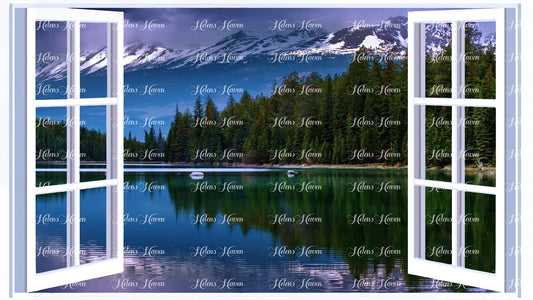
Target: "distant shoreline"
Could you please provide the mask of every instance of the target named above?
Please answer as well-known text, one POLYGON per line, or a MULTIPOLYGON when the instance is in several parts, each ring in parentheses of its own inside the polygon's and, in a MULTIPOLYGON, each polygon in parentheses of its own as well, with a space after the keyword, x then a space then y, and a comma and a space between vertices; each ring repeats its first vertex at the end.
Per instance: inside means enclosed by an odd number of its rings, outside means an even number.
MULTIPOLYGON (((166 166, 173 165, 183 167, 195 167, 202 166, 232 168, 268 168, 291 169, 373 169, 396 170, 405 170, 409 167, 406 165, 388 165, 380 163, 354 164, 251 164, 237 163, 233 164, 224 162, 220 163, 204 164, 183 163, 171 162, 163 162, 155 161, 151 162, 143 161, 128 161, 123 164, 126 166, 135 164, 138 165, 168 165, 166 166)), ((487 172, 491 173, 495 172, 496 168, 491 166, 481 169, 475 166, 466 166, 464 171, 471 172, 487 172)), ((426 168, 429 171, 451 171, 451 165, 448 165, 441 168, 433 167, 426 168)), ((37 161, 37 163, 48 164, 65 164, 65 161, 37 161)), ((81 165, 102 164, 106 163, 102 161, 85 161, 80 163, 81 165)))

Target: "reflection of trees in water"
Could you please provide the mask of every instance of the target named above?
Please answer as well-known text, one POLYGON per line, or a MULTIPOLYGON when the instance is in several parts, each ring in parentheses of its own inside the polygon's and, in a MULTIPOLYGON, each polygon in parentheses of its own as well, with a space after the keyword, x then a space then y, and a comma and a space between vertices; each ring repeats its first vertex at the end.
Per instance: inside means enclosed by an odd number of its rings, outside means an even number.
MULTIPOLYGON (((252 177, 247 174, 226 174, 216 173, 206 174, 204 180, 212 184, 222 184, 229 181, 233 181, 244 186, 244 190, 231 193, 222 193, 214 191, 201 192, 190 192, 197 182, 184 175, 164 177, 177 212, 185 210, 197 214, 207 214, 211 216, 235 214, 244 218, 243 222, 231 226, 239 226, 245 236, 251 228, 269 232, 277 243, 290 247, 309 245, 324 249, 326 253, 342 257, 349 265, 350 272, 354 278, 365 278, 369 277, 383 279, 380 272, 390 275, 407 274, 406 263, 397 264, 399 260, 406 260, 407 252, 407 188, 405 174, 400 171, 374 171, 362 170, 350 176, 340 172, 330 171, 326 173, 304 172, 293 178, 287 178, 284 172, 255 173, 252 177), (322 222, 301 225, 292 223, 281 224, 271 224, 275 214, 285 214, 290 217, 306 214, 313 214, 318 217, 322 218, 322 222), (321 190, 306 192, 288 191, 282 192, 270 192, 276 182, 285 182, 294 185, 310 182, 321 186, 321 190), (400 218, 400 222, 392 222, 388 225, 367 222, 352 225, 348 225, 348 216, 353 214, 371 216, 376 220, 384 214, 400 218), (363 182, 377 189, 382 181, 400 185, 400 189, 387 192, 379 192, 368 190, 349 192, 354 182, 363 182), (350 256, 350 250, 355 246, 362 246, 374 251, 374 255, 350 256), (401 253, 377 256, 384 246, 401 253)), ((482 195, 476 195, 476 199, 467 196, 467 212, 475 216, 482 216, 478 223, 467 223, 467 237, 476 237, 466 243, 481 251, 481 255, 474 255, 467 259, 467 264, 473 268, 490 271, 494 266, 494 235, 490 233, 494 225, 493 210, 482 195), (489 225, 489 230, 478 236, 478 231, 489 225), (491 246, 488 251, 482 249, 487 245, 491 246)), ((428 226, 427 240, 445 245, 451 231, 450 223, 433 230, 428 226)), ((451 213, 450 202, 441 199, 445 194, 426 203, 427 214, 439 212, 446 215, 451 213)), ((418 277, 401 275, 404 281, 420 281, 418 277)), ((203 226, 213 226, 209 223, 203 226)))
MULTIPOLYGON (((460 221, 465 223, 465 263, 468 268, 489 272, 495 272, 495 197, 491 195, 478 194, 472 193, 465 193, 465 214, 460 221)), ((451 192, 448 190, 437 190, 426 187, 426 259, 442 262, 451 263, 452 256, 449 252, 438 257, 431 254, 436 247, 445 247, 442 249, 451 250, 451 209, 451 192)))
MULTIPOLYGON (((419 277, 407 275, 406 263, 407 249, 407 189, 404 171, 324 171, 304 171, 292 178, 287 178, 285 172, 243 173, 207 173, 203 181, 219 185, 231 181, 244 186, 244 190, 230 193, 213 191, 202 192, 191 192, 197 181, 192 179, 185 173, 126 173, 125 181, 142 188, 146 182, 163 185, 165 189, 142 194, 148 201, 155 201, 168 192, 177 217, 206 214, 212 216, 233 214, 243 218, 243 222, 227 226, 241 229, 244 235, 253 229, 269 232, 277 244, 289 247, 313 246, 324 250, 325 254, 341 258, 348 264, 340 270, 324 270, 303 264, 300 271, 316 276, 348 276, 375 284, 380 280, 393 277, 404 282, 405 286, 423 289, 432 283, 419 277), (301 225, 289 223, 283 225, 271 224, 274 215, 284 213, 290 217, 309 213, 322 218, 322 222, 301 225), (400 218, 401 222, 393 222, 388 225, 366 222, 348 225, 348 216, 355 214, 374 217, 386 214, 400 218), (306 192, 287 191, 283 192, 269 192, 277 181, 294 185, 313 181, 321 190, 306 192), (388 181, 400 185, 401 189, 384 192, 365 190, 359 192, 349 192, 355 182, 364 182, 371 186, 388 181), (350 256, 350 248, 363 246, 378 253, 382 247, 391 246, 400 253, 387 256, 365 255, 350 256)), ((466 262, 469 267, 489 271, 494 269, 494 201, 480 195, 467 193, 466 209, 477 222, 467 222, 466 232, 467 244, 481 251, 480 255, 471 255, 466 262)), ((440 213, 449 216, 451 212, 449 193, 440 192, 431 197, 426 197, 426 214, 440 213)), ((427 226, 427 241, 443 245, 449 240, 450 224, 435 227, 427 226)), ((56 194, 48 197, 38 197, 38 201, 60 201, 56 194)), ((214 226, 208 223, 200 226, 214 226)))
MULTIPOLYGON (((164 177, 177 212, 191 210, 193 214, 207 214, 211 216, 230 214, 244 217, 244 221, 232 226, 239 226, 245 235, 252 228, 271 233, 276 242, 291 248, 306 245, 323 249, 327 253, 342 257, 349 263, 352 275, 359 276, 367 272, 369 264, 385 265, 389 274, 397 259, 406 257, 407 250, 406 246, 407 236, 405 231, 407 214, 406 183, 403 173, 387 172, 373 172, 369 173, 355 172, 350 176, 336 172, 328 172, 326 177, 322 174, 304 172, 293 178, 287 178, 283 172, 254 174, 250 176, 243 174, 228 175, 217 173, 206 174, 204 180, 212 184, 233 181, 244 186, 244 190, 231 193, 211 191, 205 192, 190 192, 196 182, 185 175, 164 177), (398 217, 402 220, 388 225, 371 223, 348 225, 348 215, 364 214, 377 220, 383 214, 398 217), (402 189, 388 192, 363 191, 359 192, 348 192, 354 181, 361 182, 376 186, 387 181, 400 185, 402 189), (318 217, 322 218, 322 222, 301 225, 293 223, 279 224, 271 224, 276 214, 286 214, 289 218, 304 214, 313 214, 318 217), (296 185, 311 181, 322 189, 308 192, 287 191, 283 192, 270 192, 276 181, 296 185), (400 254, 377 257, 376 255, 350 256, 348 247, 367 247, 379 254, 382 247, 390 247, 400 251, 400 254)), ((213 226, 209 223, 204 226, 213 226)))

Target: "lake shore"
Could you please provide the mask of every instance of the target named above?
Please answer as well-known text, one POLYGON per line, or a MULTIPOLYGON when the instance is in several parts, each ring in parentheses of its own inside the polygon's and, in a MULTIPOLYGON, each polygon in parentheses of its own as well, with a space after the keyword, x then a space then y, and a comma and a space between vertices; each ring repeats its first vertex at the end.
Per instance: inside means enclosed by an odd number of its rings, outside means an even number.
MULTIPOLYGON (((228 163, 226 162, 207 164, 177 163, 161 163, 160 164, 180 166, 180 167, 187 166, 194 167, 199 166, 203 166, 231 168, 268 168, 291 169, 373 169, 396 170, 407 170, 408 165, 402 165, 398 164, 394 165, 389 165, 381 163, 351 164, 256 164, 234 163, 228 163)), ((481 169, 474 165, 469 165, 464 167, 466 172, 473 172, 494 173, 496 169, 495 167, 485 167, 481 169)), ((437 167, 430 167, 426 169, 429 171, 444 171, 451 172, 451 165, 447 165, 441 168, 437 167)), ((140 164, 155 164, 152 162, 138 161, 140 162, 125 162, 125 166, 129 163, 140 164)))
MULTIPOLYGON (((148 161, 128 161, 123 163, 125 166, 132 165, 137 165, 156 166, 160 165, 182 167, 198 167, 200 166, 232 168, 266 168, 293 169, 373 169, 396 170, 407 170, 408 166, 399 164, 391 165, 380 163, 352 164, 254 164, 234 163, 220 162, 222 163, 199 164, 170 162, 148 161)), ((494 173, 497 169, 493 166, 485 167, 481 169, 473 165, 465 166, 465 172, 473 172, 494 173)), ((443 167, 428 167, 427 171, 451 171, 451 165, 447 165, 443 167)), ((66 163, 63 161, 39 161, 37 163, 45 164, 62 165, 66 163)), ((85 161, 80 163, 83 165, 96 165, 105 164, 105 162, 99 161, 85 161)))

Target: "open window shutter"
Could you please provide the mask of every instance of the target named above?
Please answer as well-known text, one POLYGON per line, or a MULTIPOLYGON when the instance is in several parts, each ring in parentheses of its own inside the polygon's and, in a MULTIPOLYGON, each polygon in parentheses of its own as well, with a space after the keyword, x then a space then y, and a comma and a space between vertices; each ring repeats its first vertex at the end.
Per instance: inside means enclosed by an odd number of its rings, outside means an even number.
POLYGON ((408 95, 408 270, 410 274, 503 292, 516 292, 516 251, 516 223, 507 222, 516 216, 517 189, 515 184, 517 177, 516 138, 517 96, 514 90, 516 65, 515 55, 516 31, 515 9, 500 8, 494 9, 448 10, 409 12, 408 95), (476 185, 465 182, 465 129, 465 107, 490 108, 495 110, 495 159, 496 163, 495 186, 476 185), (496 78, 494 99, 469 98, 465 96, 465 42, 465 27, 472 22, 491 22, 495 24, 496 45, 495 50, 496 78), (487 201, 493 201, 495 228, 486 230, 494 235, 494 257, 485 257, 494 260, 494 270, 484 271, 471 269, 465 262, 468 247, 465 241, 465 194, 488 195, 487 201), (431 106, 438 106, 451 110, 451 177, 449 181, 432 180, 426 179, 426 153, 431 150, 426 148, 426 129, 428 125, 426 113, 431 106), (426 63, 428 59, 426 37, 427 25, 438 24, 446 24, 451 31, 451 96, 447 98, 443 97, 429 97, 426 85, 426 63), (429 257, 431 250, 426 242, 432 228, 427 227, 426 202, 429 196, 428 189, 437 189, 446 191, 450 194, 451 208, 451 249, 447 249, 451 255, 451 261, 438 261, 429 257))
POLYGON ((35 291, 123 272, 123 133, 123 12, 118 12, 56 8, 28 8, 25 15, 26 43, 26 202, 26 232, 25 236, 26 260, 25 275, 27 292, 35 291), (66 132, 67 157, 67 182, 63 184, 40 186, 36 185, 36 110, 45 107, 55 107, 66 108, 68 124, 66 132), (64 31, 67 36, 66 55, 67 83, 68 99, 56 99, 36 100, 36 32, 38 24, 49 22, 65 22, 66 26, 64 31), (37 250, 36 239, 36 198, 40 195, 47 195, 60 192, 66 195, 67 207, 65 214, 70 222, 66 222, 66 267, 37 272, 36 257, 37 250), (81 23, 100 23, 107 24, 107 98, 80 98, 80 27, 81 23), (99 105, 106 107, 106 174, 104 180, 80 181, 80 107, 99 105), (104 187, 106 191, 105 224, 106 232, 105 257, 99 261, 80 263, 80 193, 85 190, 104 187))

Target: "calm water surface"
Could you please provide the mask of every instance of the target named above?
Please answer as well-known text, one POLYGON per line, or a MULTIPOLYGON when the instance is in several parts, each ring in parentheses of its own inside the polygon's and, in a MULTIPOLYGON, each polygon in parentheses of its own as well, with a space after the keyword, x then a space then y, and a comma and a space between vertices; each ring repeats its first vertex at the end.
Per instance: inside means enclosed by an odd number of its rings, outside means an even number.
MULTIPOLYGON (((129 166, 137 170, 125 173, 124 197, 125 265, 123 273, 51 289, 46 292, 327 292, 478 292, 483 290, 407 275, 407 172, 401 170, 294 169, 299 173, 289 178, 285 169, 205 172, 205 178, 196 180, 189 177, 189 171, 169 172, 156 172, 147 167, 129 166)), ((66 210, 66 197, 64 193, 37 197, 37 273, 66 266, 66 210)), ((466 193, 466 265, 470 268, 494 273, 494 199, 489 196, 466 193)), ((426 239, 428 259, 449 263, 451 243, 451 195, 450 191, 426 189, 426 239)), ((80 259, 82 264, 105 258, 105 188, 81 191, 81 244, 80 259)), ((60 172, 38 172, 36 181, 42 185, 65 182, 65 174, 60 172)), ((468 175, 467 182, 494 186, 495 177, 474 173, 468 175)), ((82 180, 102 179, 104 174, 97 172, 83 172, 82 180)), ((430 177, 444 180, 450 176, 446 172, 433 171, 430 177)))

